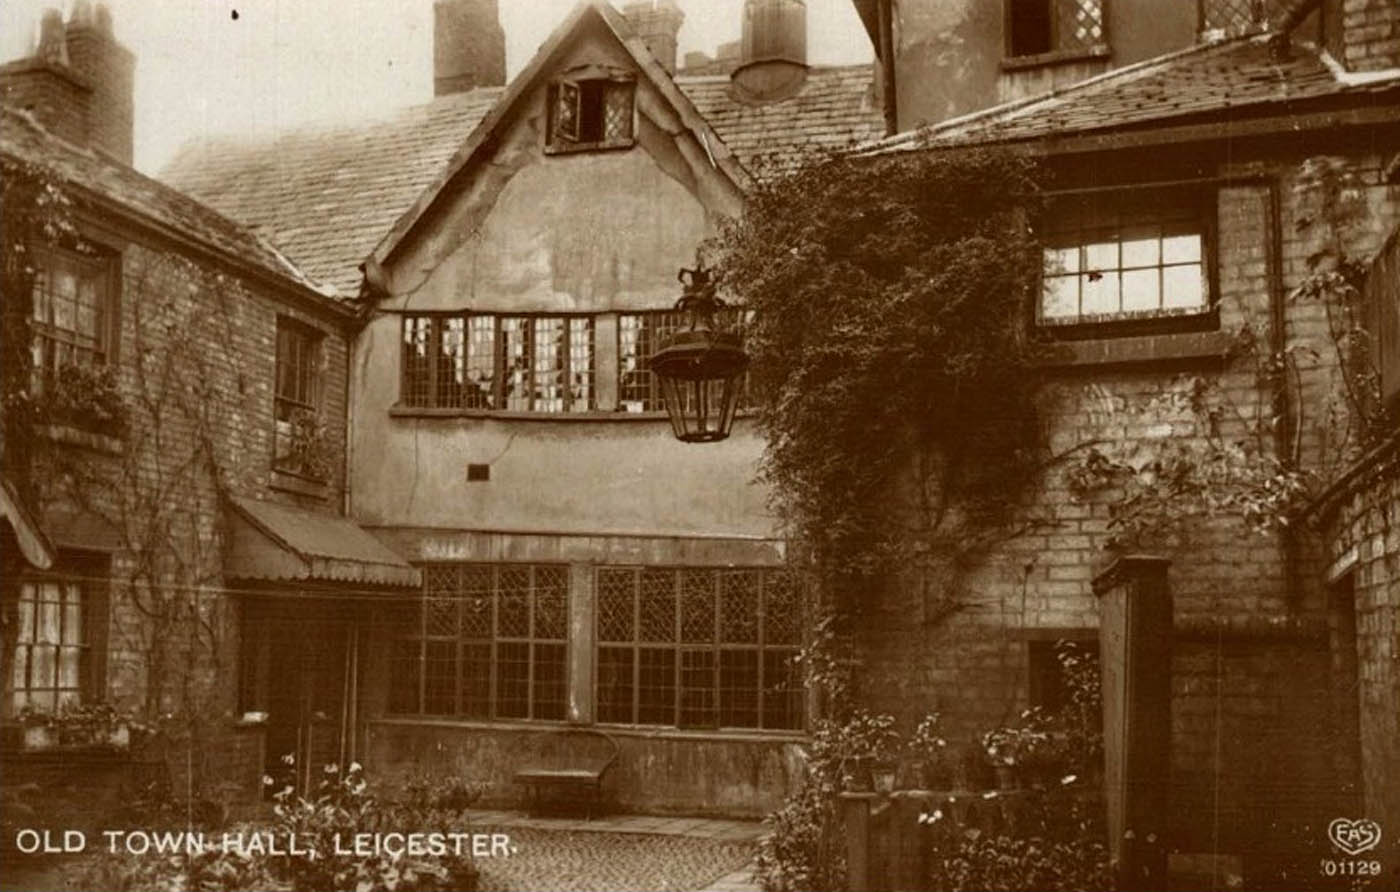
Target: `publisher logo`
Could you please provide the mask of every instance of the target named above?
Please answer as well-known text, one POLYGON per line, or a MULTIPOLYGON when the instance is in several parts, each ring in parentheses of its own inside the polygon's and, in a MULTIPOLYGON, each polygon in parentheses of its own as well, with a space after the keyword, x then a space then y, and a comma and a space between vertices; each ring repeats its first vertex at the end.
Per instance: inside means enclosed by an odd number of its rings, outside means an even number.
POLYGON ((1377 847, 1381 838, 1381 827, 1377 822, 1367 819, 1357 819, 1337 818, 1330 822, 1327 833, 1328 837, 1335 847, 1343 853, 1353 857, 1377 847))

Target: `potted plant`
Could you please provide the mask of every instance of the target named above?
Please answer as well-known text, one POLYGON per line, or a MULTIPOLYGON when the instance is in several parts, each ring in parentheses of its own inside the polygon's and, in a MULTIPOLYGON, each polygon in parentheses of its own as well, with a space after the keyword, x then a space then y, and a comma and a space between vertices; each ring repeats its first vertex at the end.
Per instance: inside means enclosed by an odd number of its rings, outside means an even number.
POLYGON ((999 789, 1014 789, 1018 787, 1027 762, 1034 764, 1037 750, 1045 746, 1050 736, 1042 729, 1038 710, 1028 710, 1022 713, 1022 725, 994 729, 983 734, 982 745, 986 758, 995 771, 999 789))
POLYGON ((900 738, 894 728, 894 717, 886 714, 873 715, 863 710, 857 710, 842 729, 853 789, 868 789, 872 787, 882 792, 892 792, 900 738))
POLYGON ((939 713, 929 713, 921 719, 909 741, 907 748, 914 782, 918 783, 922 789, 935 790, 945 790, 953 787, 953 758, 946 740, 941 734, 939 713))

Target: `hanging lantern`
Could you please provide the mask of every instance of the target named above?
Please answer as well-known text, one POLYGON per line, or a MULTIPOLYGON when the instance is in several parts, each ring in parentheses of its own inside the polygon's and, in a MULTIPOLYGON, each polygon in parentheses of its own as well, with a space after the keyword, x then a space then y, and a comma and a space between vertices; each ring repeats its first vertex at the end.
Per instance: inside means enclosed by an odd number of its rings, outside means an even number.
POLYGON ((726 305, 715 294, 715 288, 708 271, 701 266, 694 269, 681 269, 677 277, 685 287, 675 309, 689 314, 689 325, 667 340, 647 363, 660 383, 664 402, 676 437, 685 442, 714 442, 729 436, 749 359, 742 347, 738 332, 715 331, 715 314, 726 305))

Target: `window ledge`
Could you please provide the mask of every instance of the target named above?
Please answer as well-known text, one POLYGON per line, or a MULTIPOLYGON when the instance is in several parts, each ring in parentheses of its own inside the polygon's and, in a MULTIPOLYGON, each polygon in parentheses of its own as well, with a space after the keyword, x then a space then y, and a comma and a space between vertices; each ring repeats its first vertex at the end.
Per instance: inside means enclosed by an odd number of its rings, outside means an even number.
POLYGON ((1009 57, 1002 59, 1001 66, 1003 71, 1014 71, 1057 64, 1104 59, 1108 58, 1111 54, 1110 46, 1104 42, 1085 48, 1053 50, 1048 52, 1031 55, 1009 57))
POLYGON ((571 143, 551 142, 545 144, 544 151, 546 155, 573 154, 573 153, 622 150, 631 149, 635 144, 635 139, 625 141, 606 141, 571 143))
POLYGON ((492 721, 476 719, 456 719, 443 717, 382 716, 369 720, 370 725, 453 728, 495 731, 529 731, 548 732, 564 729, 586 728, 600 730, 617 737, 630 737, 673 740, 789 743, 803 742, 808 738, 804 731, 791 731, 732 729, 703 730, 604 723, 586 724, 555 720, 514 720, 492 721))
POLYGON ((55 442, 75 446, 110 455, 120 455, 123 451, 123 442, 120 438, 105 434, 85 430, 67 425, 52 424, 39 426, 36 430, 41 435, 55 442))
POLYGON ((273 468, 270 484, 272 489, 323 499, 327 498, 329 491, 329 487, 326 481, 304 476, 290 471, 273 468))
MULTIPOLYGON (((600 410, 591 410, 583 412, 536 412, 513 410, 493 410, 414 407, 396 405, 389 408, 390 417, 402 418, 483 419, 550 422, 647 422, 668 421, 668 414, 664 411, 635 412, 600 410)), ((754 409, 736 411, 736 418, 753 417, 754 409)))
POLYGON ((1225 360, 1237 341, 1232 334, 1224 331, 1209 331, 1057 342, 1044 344, 1045 355, 1039 364, 1044 368, 1072 368, 1111 365, 1135 365, 1198 360, 1225 360))

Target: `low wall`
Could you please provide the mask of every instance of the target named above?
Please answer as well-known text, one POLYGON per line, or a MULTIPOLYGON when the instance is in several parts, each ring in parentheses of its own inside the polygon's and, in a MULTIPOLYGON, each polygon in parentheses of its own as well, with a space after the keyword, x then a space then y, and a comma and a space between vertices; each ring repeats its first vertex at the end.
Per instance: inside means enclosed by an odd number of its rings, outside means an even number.
MULTIPOLYGON (((799 739, 606 728, 619 744, 620 757, 604 784, 613 808, 624 811, 757 818, 776 809, 800 777, 801 759, 796 747, 799 739)), ((364 750, 366 765, 376 776, 405 776, 414 772, 449 773, 484 786, 483 805, 520 806, 524 793, 513 781, 514 772, 530 765, 540 737, 552 732, 542 727, 391 720, 378 720, 368 724, 364 750)))

